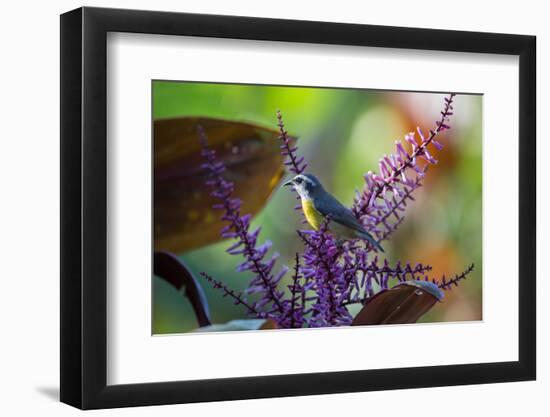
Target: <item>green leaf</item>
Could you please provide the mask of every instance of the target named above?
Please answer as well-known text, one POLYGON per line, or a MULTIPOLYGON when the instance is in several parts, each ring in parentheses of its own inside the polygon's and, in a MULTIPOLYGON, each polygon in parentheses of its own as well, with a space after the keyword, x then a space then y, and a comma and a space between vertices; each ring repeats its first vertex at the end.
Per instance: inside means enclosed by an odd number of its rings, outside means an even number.
POLYGON ((233 331, 256 330, 260 330, 273 329, 278 328, 276 324, 273 320, 269 319, 241 319, 230 321, 224 324, 215 324, 208 326, 202 327, 195 330, 195 332, 222 332, 233 331))

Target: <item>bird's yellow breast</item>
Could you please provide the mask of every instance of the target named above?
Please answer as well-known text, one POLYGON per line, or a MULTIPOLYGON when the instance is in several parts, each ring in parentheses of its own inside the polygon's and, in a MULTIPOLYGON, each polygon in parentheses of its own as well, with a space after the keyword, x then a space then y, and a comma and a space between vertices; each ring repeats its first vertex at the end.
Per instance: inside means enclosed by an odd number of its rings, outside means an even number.
POLYGON ((303 211, 308 222, 315 230, 319 230, 322 224, 324 218, 314 207, 313 200, 301 198, 302 207, 303 211))

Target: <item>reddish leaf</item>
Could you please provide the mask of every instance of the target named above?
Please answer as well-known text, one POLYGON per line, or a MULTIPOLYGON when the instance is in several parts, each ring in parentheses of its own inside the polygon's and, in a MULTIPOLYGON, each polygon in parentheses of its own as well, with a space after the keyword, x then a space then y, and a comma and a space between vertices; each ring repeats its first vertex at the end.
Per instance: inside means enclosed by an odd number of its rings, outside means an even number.
POLYGON ((165 250, 180 252, 200 247, 221 240, 219 232, 223 225, 220 219, 220 212, 211 207, 216 202, 205 185, 205 172, 201 167, 202 162, 197 131, 198 124, 203 127, 208 138, 209 146, 217 152, 218 158, 226 167, 226 175, 235 185, 234 195, 243 201, 242 212, 255 214, 263 207, 284 173, 283 157, 280 153, 279 132, 251 124, 203 117, 184 117, 180 118, 156 120, 154 124, 154 238, 155 250, 165 250))
POLYGON ((414 323, 424 314, 432 308, 434 304, 443 298, 443 293, 436 285, 426 281, 409 281, 397 285, 390 289, 381 291, 369 299, 354 319, 352 325, 402 324, 414 323))

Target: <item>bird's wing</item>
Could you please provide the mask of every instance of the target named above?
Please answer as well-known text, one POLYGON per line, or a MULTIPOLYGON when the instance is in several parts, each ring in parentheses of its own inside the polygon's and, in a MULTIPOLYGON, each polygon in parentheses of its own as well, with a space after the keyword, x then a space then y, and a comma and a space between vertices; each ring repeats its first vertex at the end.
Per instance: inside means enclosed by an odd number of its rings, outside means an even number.
POLYGON ((381 252, 385 252, 382 247, 371 234, 367 232, 357 219, 351 210, 344 206, 335 198, 331 195, 327 193, 323 198, 314 200, 314 208, 325 217, 330 216, 331 221, 335 222, 358 232, 362 238, 368 241, 381 252))
POLYGON ((315 199, 314 202, 315 209, 325 217, 330 216, 330 219, 335 222, 346 226, 363 233, 367 233, 355 216, 352 211, 343 205, 334 197, 328 193, 321 199, 315 199))

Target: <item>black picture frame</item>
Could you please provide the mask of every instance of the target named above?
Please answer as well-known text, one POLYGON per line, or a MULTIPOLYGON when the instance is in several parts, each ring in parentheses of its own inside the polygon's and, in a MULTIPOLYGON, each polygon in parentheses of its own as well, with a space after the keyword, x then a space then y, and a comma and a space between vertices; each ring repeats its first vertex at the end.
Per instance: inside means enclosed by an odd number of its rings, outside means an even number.
POLYGON ((350 392, 533 380, 536 376, 536 133, 535 125, 536 91, 536 38, 531 36, 333 23, 146 11, 93 8, 84 7, 61 15, 61 359, 61 401, 83 409, 103 408, 350 392), (107 285, 107 182, 106 41, 108 32, 120 32, 328 44, 514 55, 519 56, 519 319, 519 361, 507 362, 267 376, 120 385, 107 386, 107 315, 106 311, 107 285))

